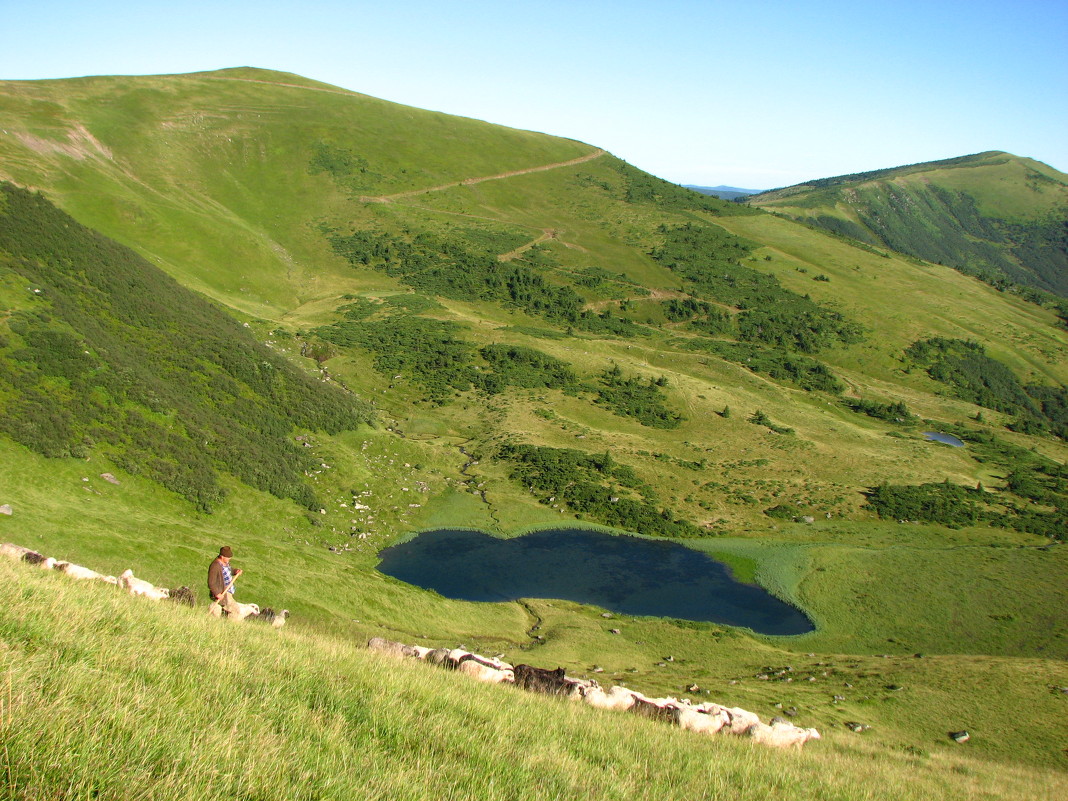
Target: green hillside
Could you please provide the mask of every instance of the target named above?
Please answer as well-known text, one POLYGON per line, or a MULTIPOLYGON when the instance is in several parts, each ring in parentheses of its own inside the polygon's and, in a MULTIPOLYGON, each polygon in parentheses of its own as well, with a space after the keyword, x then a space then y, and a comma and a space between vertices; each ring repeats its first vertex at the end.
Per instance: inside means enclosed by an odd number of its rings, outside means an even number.
POLYGON ((7 335, 0 340, 0 432, 46 456, 83 458, 92 453, 108 455, 128 472, 146 474, 206 511, 225 496, 216 472, 222 469, 256 487, 317 510, 320 504, 303 476, 316 462, 291 440, 294 427, 338 432, 372 421, 370 406, 331 386, 325 386, 255 341, 237 322, 133 253, 72 220, 38 195, 0 183, 0 282, 7 335))
POLYGON ((995 150, 964 157, 817 180, 752 196, 748 203, 853 239, 959 269, 1003 288, 1017 284, 1068 297, 1068 176, 1040 162, 995 150))
MULTIPOLYGON (((653 693, 678 694, 693 682, 744 708, 795 707, 846 749, 887 759, 890 784, 905 787, 913 758, 934 766, 958 758, 947 727, 974 729, 962 777, 1049 767, 1063 775, 1063 660, 1068 657, 1068 563, 1059 541, 1068 529, 1068 331, 1055 311, 956 271, 673 186, 583 143, 407 108, 284 73, 241 69, 188 75, 0 83, 0 273, 0 505, 0 539, 116 574, 128 566, 160 585, 200 587, 209 557, 228 542, 244 568, 243 599, 293 610, 292 629, 344 648, 374 635, 475 648, 574 672, 594 669, 653 693), (490 605, 452 601, 378 573, 377 552, 426 528, 472 527, 511 537, 533 528, 574 523, 681 539, 807 612, 817 631, 784 639, 708 624, 626 617, 623 637, 610 634, 598 610, 555 600, 490 605), (816 680, 787 686, 753 679, 765 665, 804 664, 816 680), (857 745, 840 725, 862 717, 876 732, 857 745), (926 440, 923 431, 951 432, 966 443, 959 449, 926 440), (843 708, 829 701, 846 682, 858 690, 843 708)), ((948 794, 1000 797, 981 778, 948 794)), ((825 797, 868 797, 859 777, 825 797)), ((457 699, 443 720, 483 716, 457 699)), ((1007 178, 1004 193, 1025 200, 1053 190, 1020 189, 1007 178)), ((397 750, 401 770, 418 771, 419 755, 397 750)), ((642 797, 638 788, 622 788, 604 797, 642 797)), ((501 786, 528 788, 525 773, 501 786)))
MULTIPOLYGON (((557 698, 541 697, 505 686, 489 686, 412 661, 399 662, 367 652, 358 644, 289 627, 278 633, 264 626, 227 626, 180 606, 156 605, 5 562, 0 565, 0 601, 7 612, 0 621, 0 664, 7 679, 0 706, 3 712, 0 793, 9 798, 124 798, 397 799, 454 798, 513 799, 611 799, 766 797, 784 792, 811 799, 1054 798, 1068 789, 1064 774, 1047 766, 999 766, 958 747, 881 745, 888 732, 826 731, 818 747, 799 754, 774 752, 728 734, 711 738, 620 712, 605 712, 557 698)), ((1000 686, 1011 676, 994 668, 983 675, 1000 686)), ((944 664, 946 672, 971 669, 961 660, 944 664)))

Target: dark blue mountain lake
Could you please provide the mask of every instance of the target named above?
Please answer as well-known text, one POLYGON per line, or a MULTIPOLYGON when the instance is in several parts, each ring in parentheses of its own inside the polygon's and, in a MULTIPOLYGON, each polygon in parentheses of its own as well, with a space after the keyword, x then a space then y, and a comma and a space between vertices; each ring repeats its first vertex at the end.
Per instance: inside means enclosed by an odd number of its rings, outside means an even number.
POLYGON ((939 432, 923 432, 924 436, 930 440, 941 442, 956 447, 964 447, 965 443, 955 436, 939 432))
POLYGON ((788 635, 810 632, 815 627, 803 613, 756 586, 735 581, 725 566, 707 555, 678 544, 581 529, 552 529, 533 532, 513 539, 501 539, 473 530, 437 530, 420 533, 415 539, 381 550, 378 570, 407 583, 436 591, 447 598, 486 602, 505 602, 525 598, 561 599, 598 606, 616 613, 704 621, 749 628, 761 634, 788 635))

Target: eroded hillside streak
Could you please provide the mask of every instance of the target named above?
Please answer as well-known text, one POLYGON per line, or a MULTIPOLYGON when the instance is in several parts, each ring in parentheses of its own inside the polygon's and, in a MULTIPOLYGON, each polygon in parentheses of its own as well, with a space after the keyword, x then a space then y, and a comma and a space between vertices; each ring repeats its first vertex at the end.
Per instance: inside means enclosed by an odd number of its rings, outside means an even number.
POLYGON ((552 170, 581 164, 597 158, 607 153, 604 149, 598 149, 590 153, 574 159, 487 176, 473 177, 437 186, 378 196, 364 196, 360 197, 361 202, 376 203, 386 203, 403 198, 416 196, 432 192, 441 191, 459 186, 470 186, 487 181, 504 179, 539 172, 552 170))

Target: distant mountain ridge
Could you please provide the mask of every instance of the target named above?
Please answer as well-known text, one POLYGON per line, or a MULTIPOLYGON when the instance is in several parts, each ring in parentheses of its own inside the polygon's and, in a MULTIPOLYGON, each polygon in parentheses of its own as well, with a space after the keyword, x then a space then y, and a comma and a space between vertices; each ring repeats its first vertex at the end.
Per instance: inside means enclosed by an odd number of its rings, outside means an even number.
POLYGON ((717 197, 724 200, 735 200, 739 198, 761 193, 766 190, 755 190, 723 185, 711 187, 696 185, 684 185, 685 188, 704 194, 717 197))
POLYGON ((1004 288, 1011 282, 1068 297, 1068 176, 1043 163, 997 150, 960 157, 814 180, 749 197, 748 203, 871 245, 886 247, 929 261, 950 266, 1004 288))

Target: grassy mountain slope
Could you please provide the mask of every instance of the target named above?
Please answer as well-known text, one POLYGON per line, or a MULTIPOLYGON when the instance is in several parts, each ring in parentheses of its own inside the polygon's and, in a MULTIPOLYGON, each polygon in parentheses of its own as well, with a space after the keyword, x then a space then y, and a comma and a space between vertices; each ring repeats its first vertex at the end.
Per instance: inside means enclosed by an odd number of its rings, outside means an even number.
POLYGON ((86 457, 90 452, 107 453, 129 472, 146 473, 205 510, 222 498, 216 470, 223 469, 260 488, 317 509, 319 504, 302 475, 315 464, 291 439, 294 426, 335 432, 371 421, 370 407, 335 387, 323 385, 255 341, 238 323, 128 250, 82 226, 38 196, 4 183, 0 188, 0 272, 6 316, 0 350, 0 431, 48 456, 86 457))
POLYGON ((209 295, 265 316, 287 311, 337 280, 334 260, 325 257, 325 244, 311 223, 355 194, 386 194, 579 157, 594 150, 582 144, 418 110, 318 84, 284 73, 238 69, 211 73, 136 79, 112 77, 58 81, 5 83, 0 176, 23 185, 47 187, 51 197, 82 222, 135 247, 166 270, 209 295))
POLYGON ((756 797, 785 792, 820 799, 967 797, 982 798, 1050 798, 1065 789, 1064 775, 1039 767, 998 768, 959 749, 900 749, 888 752, 845 730, 827 733, 821 747, 800 754, 771 752, 736 738, 711 739, 619 713, 609 713, 504 687, 489 687, 424 665, 387 661, 338 638, 289 629, 229 626, 179 607, 152 604, 4 562, 0 567, 0 598, 7 612, 0 624, 3 642, 0 663, 8 679, 2 701, 3 770, 0 786, 7 797, 188 798, 193 791, 200 797, 313 798, 582 798, 725 797, 741 788, 756 797))
MULTIPOLYGON (((1021 429, 1017 412, 981 406, 905 354, 917 340, 974 340, 1027 386, 1058 392, 1068 381, 1068 336, 1053 312, 944 267, 862 247, 778 217, 708 199, 651 178, 589 145, 406 108, 278 72, 232 70, 192 75, 1 84, 0 176, 36 188, 79 221, 135 249, 154 265, 247 323, 217 329, 256 358, 293 366, 374 405, 377 423, 330 427, 274 407, 300 436, 304 481, 322 506, 312 511, 248 485, 239 472, 219 471, 222 496, 209 515, 147 476, 125 471, 116 451, 94 444, 76 458, 46 458, 40 450, 0 438, 0 487, 16 514, 0 517, 0 538, 114 573, 131 566, 158 584, 196 586, 217 544, 228 541, 240 555, 244 599, 294 609, 293 626, 358 641, 375 634, 478 648, 524 662, 537 620, 546 642, 528 653, 534 664, 592 670, 651 692, 677 693, 694 681, 749 709, 796 705, 809 725, 829 727, 862 717, 880 732, 867 741, 878 754, 946 753, 945 730, 966 725, 984 732, 971 743, 982 761, 1012 766, 1059 759, 1058 672, 1068 649, 1063 592, 1068 562, 1026 514, 1056 522, 1068 449, 1054 434, 1056 408, 1021 429), (553 601, 484 605, 451 601, 386 578, 374 570, 377 550, 426 527, 473 526, 503 534, 574 521, 684 537, 811 614, 818 631, 798 638, 768 638, 711 625, 626 618, 624 637, 610 635, 597 610, 553 601), (983 490, 995 515, 925 525, 878 518, 863 494, 882 483, 914 485, 945 482, 983 490), (753 679, 765 665, 795 663, 811 669, 818 681, 782 686, 753 679), (936 427, 971 438, 962 450, 929 443, 921 433, 936 427), (845 681, 859 689, 841 709, 828 701, 845 681), (905 404, 907 419, 879 417, 880 405, 905 404), (998 726, 1017 706, 1029 710, 1010 731, 998 726)), ((24 318, 64 332, 73 327, 46 291, 36 295, 7 245, 0 323, 5 366, 18 367, 24 318)), ((32 264, 41 285, 99 299, 87 281, 62 284, 64 261, 50 257, 32 264)), ((172 294, 168 303, 180 312, 194 301, 172 294)))
POLYGON ((1012 282, 1068 296, 1068 242, 1065 223, 1068 218, 1068 177, 1045 164, 996 150, 965 157, 813 181, 753 196, 749 203, 869 244, 887 247, 925 260, 945 264, 995 283, 1012 282))

